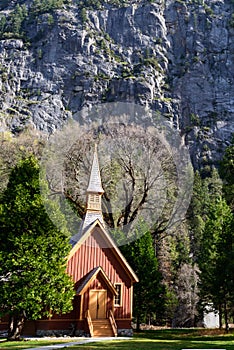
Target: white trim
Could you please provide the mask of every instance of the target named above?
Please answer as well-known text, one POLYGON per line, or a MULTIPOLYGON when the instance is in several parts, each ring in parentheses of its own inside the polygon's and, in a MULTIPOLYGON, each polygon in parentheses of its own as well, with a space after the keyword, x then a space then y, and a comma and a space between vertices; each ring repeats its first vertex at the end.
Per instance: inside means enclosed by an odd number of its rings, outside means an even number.
POLYGON ((119 285, 120 287, 120 303, 118 304, 115 303, 115 298, 119 295, 114 296, 114 307, 120 307, 124 304, 122 303, 123 297, 123 286, 124 284, 120 282, 116 282, 118 283, 114 283, 114 286, 117 292, 116 286, 119 285))

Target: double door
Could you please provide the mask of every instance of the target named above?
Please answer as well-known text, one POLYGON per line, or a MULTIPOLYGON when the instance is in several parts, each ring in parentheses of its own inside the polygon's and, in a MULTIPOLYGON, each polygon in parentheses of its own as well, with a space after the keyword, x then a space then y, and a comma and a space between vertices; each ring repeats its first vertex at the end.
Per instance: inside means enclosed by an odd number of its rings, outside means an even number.
POLYGON ((89 307, 90 315, 92 319, 99 319, 106 318, 106 312, 107 294, 107 290, 90 290, 89 293, 89 307))

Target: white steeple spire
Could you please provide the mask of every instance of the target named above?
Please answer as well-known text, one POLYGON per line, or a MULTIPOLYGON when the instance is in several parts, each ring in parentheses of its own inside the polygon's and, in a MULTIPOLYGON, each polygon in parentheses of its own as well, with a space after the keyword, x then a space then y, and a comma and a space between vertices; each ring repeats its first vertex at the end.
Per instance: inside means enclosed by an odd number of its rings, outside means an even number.
POLYGON ((97 150, 97 146, 95 143, 95 148, 94 153, 92 166, 90 176, 89 182, 87 190, 87 193, 92 193, 103 194, 104 192, 103 188, 102 187, 100 174, 98 158, 97 150))
POLYGON ((82 230, 83 231, 97 219, 104 225, 103 214, 102 216, 101 198, 104 191, 102 186, 99 165, 97 150, 97 145, 95 145, 95 149, 94 152, 92 165, 91 170, 87 192, 86 207, 86 211, 85 216, 83 221, 82 230))
POLYGON ((81 224, 80 229, 78 233, 72 237, 71 242, 72 245, 76 244, 76 243, 84 233, 88 227, 94 223, 98 219, 103 226, 105 225, 102 212, 101 203, 101 198, 104 191, 102 187, 97 151, 97 144, 95 147, 90 175, 88 187, 86 191, 87 195, 86 200, 86 212, 81 224))

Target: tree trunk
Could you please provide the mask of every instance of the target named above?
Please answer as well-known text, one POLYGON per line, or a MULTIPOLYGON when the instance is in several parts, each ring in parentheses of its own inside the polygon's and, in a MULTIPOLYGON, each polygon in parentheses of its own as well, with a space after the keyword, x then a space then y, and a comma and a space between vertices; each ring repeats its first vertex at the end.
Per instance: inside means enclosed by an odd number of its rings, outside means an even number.
POLYGON ((222 306, 223 305, 219 304, 219 329, 222 329, 222 306))
POLYGON ((25 317, 22 312, 22 314, 14 314, 10 316, 8 327, 8 337, 7 339, 11 341, 19 340, 22 333, 23 327, 24 327, 25 317))
POLYGON ((139 332, 140 330, 140 318, 138 315, 136 318, 136 331, 139 332))
POLYGON ((228 317, 227 304, 225 299, 224 304, 224 311, 225 325, 225 329, 227 333, 229 330, 228 317))

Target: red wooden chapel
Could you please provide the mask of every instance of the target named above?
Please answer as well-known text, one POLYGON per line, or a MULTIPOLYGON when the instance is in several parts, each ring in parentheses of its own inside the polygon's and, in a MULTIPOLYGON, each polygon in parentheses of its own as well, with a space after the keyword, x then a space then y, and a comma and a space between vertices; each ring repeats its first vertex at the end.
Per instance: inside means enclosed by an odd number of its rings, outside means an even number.
POLYGON ((101 197, 104 191, 102 187, 98 161, 97 150, 95 149, 89 183, 87 190, 87 203, 86 212, 78 235, 72 238, 72 248, 68 257, 67 272, 72 276, 75 283, 76 293, 75 301, 77 321, 76 319, 77 328, 93 336, 116 335, 120 334, 131 335, 132 306, 133 296, 133 283, 139 280, 108 233, 103 219, 101 207, 101 197))
POLYGON ((132 335, 131 323, 132 317, 133 293, 133 284, 138 281, 137 276, 129 265, 117 246, 108 233, 104 222, 101 207, 101 197, 104 192, 102 186, 97 153, 97 149, 95 148, 89 182, 87 190, 87 195, 86 212, 78 234, 72 237, 71 241, 72 247, 67 260, 67 273, 73 278, 76 292, 73 304, 73 309, 70 313, 48 319, 26 322, 24 334, 51 335, 63 335, 68 334, 72 335, 103 336, 132 335))

